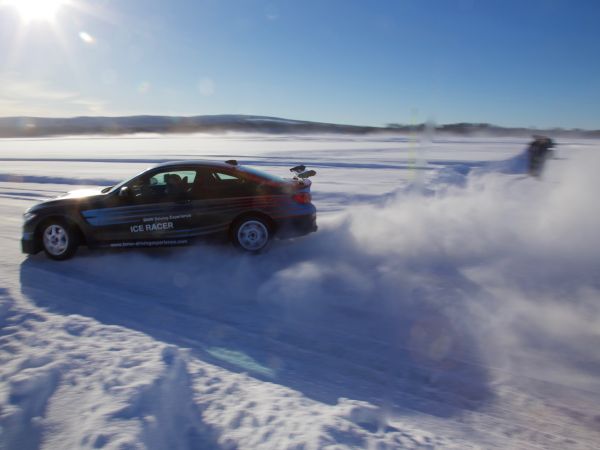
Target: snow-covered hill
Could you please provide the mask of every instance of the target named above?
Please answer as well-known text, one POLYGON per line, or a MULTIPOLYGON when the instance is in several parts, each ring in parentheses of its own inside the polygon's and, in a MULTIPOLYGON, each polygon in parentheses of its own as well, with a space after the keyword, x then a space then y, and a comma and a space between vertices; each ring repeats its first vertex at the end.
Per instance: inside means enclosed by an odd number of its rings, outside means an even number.
POLYGON ((185 116, 156 116, 146 115, 113 117, 89 116, 66 118, 20 117, 0 117, 0 138, 78 135, 120 135, 134 133, 218 133, 235 132, 280 134, 291 133, 356 133, 361 134, 385 130, 377 127, 345 125, 285 119, 265 116, 223 114, 219 115, 185 116))
POLYGON ((170 116, 148 115, 107 117, 99 116, 87 116, 62 118, 46 117, 0 117, 0 138, 13 138, 63 136, 82 136, 99 135, 110 136, 140 133, 166 134, 187 133, 214 133, 218 134, 237 133, 256 133, 282 135, 296 134, 307 135, 315 134, 356 135, 377 134, 382 135, 406 134, 417 135, 434 131, 439 135, 464 137, 471 136, 521 137, 526 138, 536 134, 544 134, 557 138, 572 139, 579 138, 596 139, 600 138, 600 130, 566 129, 557 128, 541 129, 506 127, 482 123, 459 123, 439 125, 427 124, 415 124, 411 125, 391 124, 387 126, 365 126, 329 123, 264 116, 233 114, 220 114, 216 115, 184 116, 170 116))
POLYGON ((377 138, 298 136, 175 136, 164 138, 2 140, 0 149, 0 449, 127 448, 170 449, 401 448, 594 449, 600 441, 600 272, 599 210, 595 199, 599 186, 600 143, 593 141, 559 142, 559 159, 550 161, 546 175, 539 181, 524 176, 521 155, 525 141, 514 139, 471 139, 417 142, 398 137, 377 138), (300 161, 317 170, 313 188, 320 226, 318 233, 294 241, 276 242, 265 255, 248 257, 221 243, 207 243, 186 249, 102 252, 80 251, 75 259, 59 264, 40 255, 27 258, 19 253, 21 213, 34 202, 81 185, 109 184, 164 160, 192 158, 230 159, 283 175, 300 161))

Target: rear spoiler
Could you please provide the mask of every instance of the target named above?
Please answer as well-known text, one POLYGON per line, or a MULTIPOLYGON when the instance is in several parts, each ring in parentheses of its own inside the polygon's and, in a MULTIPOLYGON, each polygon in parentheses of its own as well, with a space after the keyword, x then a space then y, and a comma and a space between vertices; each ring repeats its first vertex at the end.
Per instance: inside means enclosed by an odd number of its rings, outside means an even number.
POLYGON ((293 167, 289 170, 294 173, 294 179, 297 179, 304 180, 310 177, 312 177, 316 175, 316 171, 312 170, 306 170, 306 166, 304 165, 299 165, 294 167, 293 167))

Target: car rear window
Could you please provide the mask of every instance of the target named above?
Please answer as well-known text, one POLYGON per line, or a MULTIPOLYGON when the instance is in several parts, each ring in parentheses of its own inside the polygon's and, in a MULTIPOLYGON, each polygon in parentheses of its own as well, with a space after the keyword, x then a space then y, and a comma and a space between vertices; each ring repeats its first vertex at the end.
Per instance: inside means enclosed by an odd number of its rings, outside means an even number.
POLYGON ((249 167, 243 166, 238 169, 242 172, 248 173, 254 177, 256 177, 264 179, 275 182, 281 182, 284 180, 281 177, 274 175, 249 167))

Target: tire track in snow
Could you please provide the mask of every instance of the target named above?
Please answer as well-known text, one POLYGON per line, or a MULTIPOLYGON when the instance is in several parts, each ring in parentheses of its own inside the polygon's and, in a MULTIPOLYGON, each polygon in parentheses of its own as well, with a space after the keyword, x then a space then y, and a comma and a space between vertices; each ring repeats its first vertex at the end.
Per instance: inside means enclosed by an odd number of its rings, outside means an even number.
MULTIPOLYGON (((448 408, 455 409, 457 405, 448 399, 433 398, 413 393, 415 385, 414 379, 395 378, 390 381, 389 373, 354 363, 335 354, 316 350, 311 346, 306 347, 270 338, 265 339, 262 333, 237 327, 238 323, 215 317, 196 317, 191 318, 182 311, 161 305, 162 310, 172 310, 177 318, 178 329, 190 329, 194 326, 203 330, 209 329, 216 323, 232 328, 238 336, 237 341, 256 343, 250 347, 259 348, 267 341, 279 355, 295 354, 315 357, 322 367, 332 366, 332 371, 362 374, 358 379, 353 378, 355 383, 372 386, 374 392, 380 391, 380 385, 388 386, 392 383, 396 400, 392 406, 397 410, 429 416, 437 420, 429 411, 442 411, 448 408), (186 321, 192 322, 186 327, 186 321), (408 407, 404 401, 412 404, 408 407)), ((560 435, 544 430, 514 422, 491 412, 478 410, 464 417, 446 418, 464 426, 471 426, 475 432, 482 432, 506 439, 507 434, 533 436, 544 441, 541 445, 526 445, 534 448, 543 448, 554 447, 568 440, 570 448, 590 448, 583 442, 578 441, 576 436, 560 435), (501 429, 507 432, 492 431, 501 429)), ((128 323, 136 329, 142 328, 142 332, 148 332, 147 325, 141 324, 126 315, 132 312, 124 305, 137 306, 139 301, 81 279, 38 268, 34 269, 69 281, 60 285, 74 285, 79 284, 83 287, 82 292, 93 290, 102 293, 103 298, 111 298, 114 305, 121 305, 120 309, 107 308, 122 318, 115 321, 124 326, 128 323)), ((203 333, 199 333, 194 339, 186 338, 183 345, 192 345, 201 360, 223 366, 223 361, 212 358, 206 354, 206 348, 211 347, 211 343, 202 337, 203 333)), ((183 342, 176 330, 154 329, 151 335, 159 335, 168 338, 173 342, 183 342)), ((435 388, 433 394, 441 394, 450 397, 455 396, 454 392, 435 388)), ((225 363, 225 367, 239 371, 240 369, 225 363)), ((544 427, 556 427, 554 423, 543 423, 544 427)), ((516 411, 505 409, 506 412, 514 416, 516 411)), ((534 416, 520 415, 521 418, 533 419, 534 416)), ((165 317, 154 309, 153 314, 165 317)), ((377 395, 374 399, 381 400, 377 395)), ((519 440, 521 444, 527 442, 519 440)), ((303 368, 301 363, 298 369, 303 368)), ((102 305, 106 307, 103 299, 102 305)), ((293 385, 289 387, 295 389, 293 385)))

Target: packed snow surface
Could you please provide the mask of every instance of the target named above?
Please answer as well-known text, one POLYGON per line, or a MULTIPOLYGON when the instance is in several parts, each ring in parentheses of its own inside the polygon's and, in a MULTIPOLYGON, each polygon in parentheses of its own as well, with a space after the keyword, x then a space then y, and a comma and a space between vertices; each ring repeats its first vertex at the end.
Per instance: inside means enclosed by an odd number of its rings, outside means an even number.
POLYGON ((558 158, 550 161, 541 180, 527 177, 524 139, 444 139, 416 141, 402 137, 260 136, 231 135, 109 138, 0 139, 0 449, 364 449, 500 448, 511 449, 592 449, 600 447, 600 213, 597 198, 600 187, 600 141, 559 141, 558 158), (276 242, 261 256, 242 255, 226 244, 206 242, 187 248, 103 252, 80 249, 75 258, 61 263, 19 253, 21 214, 36 202, 74 189, 109 185, 162 161, 195 158, 230 159, 283 176, 298 162, 318 171, 312 188, 319 215, 319 231, 301 239, 276 242))

